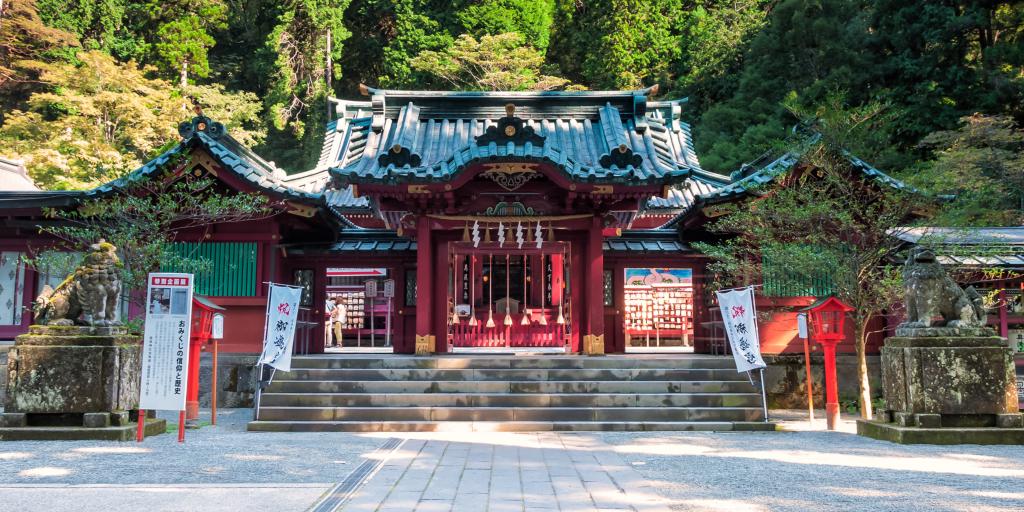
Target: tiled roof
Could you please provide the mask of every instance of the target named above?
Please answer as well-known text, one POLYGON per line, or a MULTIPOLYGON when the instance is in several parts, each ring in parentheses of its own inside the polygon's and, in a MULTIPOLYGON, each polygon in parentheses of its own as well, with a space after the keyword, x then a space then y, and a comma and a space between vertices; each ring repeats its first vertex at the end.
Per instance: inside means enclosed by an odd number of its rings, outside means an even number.
POLYGON ((507 157, 553 163, 579 182, 676 183, 701 170, 693 148, 689 126, 680 120, 682 101, 648 101, 649 91, 490 93, 471 92, 391 91, 368 89, 370 101, 332 100, 339 119, 329 124, 318 167, 328 167, 344 182, 424 182, 450 179, 469 163, 507 157), (514 111, 506 110, 506 105, 514 105, 514 111))
POLYGON ((183 139, 179 144, 124 177, 86 192, 86 195, 100 195, 128 185, 132 181, 151 176, 176 155, 194 147, 202 147, 227 170, 265 191, 275 193, 290 199, 318 203, 322 202, 333 209, 367 209, 369 205, 367 199, 354 197, 350 188, 337 190, 326 188, 330 177, 326 169, 318 169, 290 175, 271 162, 267 161, 234 139, 217 123, 203 117, 198 117, 189 122, 182 123, 179 129, 183 139), (198 129, 199 125, 207 128, 198 129))
POLYGON ((647 202, 645 210, 650 211, 666 211, 680 213, 685 213, 692 207, 697 197, 704 194, 709 194, 728 184, 730 180, 726 177, 704 171, 694 173, 682 183, 668 187, 668 197, 655 196, 650 198, 647 202))
POLYGON ((654 230, 628 230, 623 232, 621 236, 607 239, 603 241, 603 250, 613 252, 691 252, 692 250, 690 246, 678 240, 678 234, 672 229, 656 229, 654 230))
MULTIPOLYGON (((758 168, 757 163, 744 165, 741 169, 733 173, 734 182, 710 192, 699 195, 697 199, 704 202, 718 202, 731 199, 745 195, 762 186, 773 181, 777 177, 786 172, 799 162, 802 155, 794 151, 789 151, 758 168)), ((855 156, 847 155, 854 168, 870 179, 898 190, 919 193, 917 189, 899 180, 888 175, 855 156)), ((760 160, 766 160, 763 156, 760 160)))

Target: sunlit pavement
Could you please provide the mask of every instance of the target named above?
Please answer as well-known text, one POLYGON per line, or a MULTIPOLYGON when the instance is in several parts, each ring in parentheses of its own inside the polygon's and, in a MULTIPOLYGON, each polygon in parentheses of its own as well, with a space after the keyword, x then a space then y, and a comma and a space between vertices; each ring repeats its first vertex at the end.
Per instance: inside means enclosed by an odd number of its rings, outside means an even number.
POLYGON ((75 442, 0 442, 0 510, 292 511, 373 510, 521 510, 880 511, 891 510, 986 511, 1024 511, 1024 446, 902 446, 854 436, 852 418, 845 418, 838 432, 825 432, 821 412, 813 425, 806 422, 806 411, 772 411, 786 431, 733 433, 622 432, 616 433, 516 433, 456 432, 364 435, 337 433, 245 433, 249 410, 224 410, 219 426, 190 431, 183 446, 170 434, 149 438, 143 443, 75 442))

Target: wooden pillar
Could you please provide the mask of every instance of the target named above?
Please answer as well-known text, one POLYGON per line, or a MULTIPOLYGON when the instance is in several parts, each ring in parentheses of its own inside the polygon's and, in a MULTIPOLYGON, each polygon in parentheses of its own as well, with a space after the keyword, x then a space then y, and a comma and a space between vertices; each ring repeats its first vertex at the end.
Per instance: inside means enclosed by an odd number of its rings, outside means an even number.
POLYGON ((428 216, 422 215, 417 220, 417 270, 416 277, 417 290, 415 342, 415 354, 420 355, 426 355, 435 351, 435 337, 433 333, 432 322, 433 304, 432 298, 434 290, 433 286, 432 245, 431 233, 428 216))
POLYGON ((1008 337, 1008 310, 1006 289, 1007 283, 1000 283, 1000 288, 998 294, 998 300, 999 336, 1008 337))
POLYGON ((595 215, 592 219, 592 224, 587 234, 586 247, 586 280, 584 305, 586 313, 585 333, 583 341, 583 352, 589 355, 601 355, 605 353, 605 348, 603 298, 603 270, 604 266, 603 251, 602 220, 600 215, 595 215))

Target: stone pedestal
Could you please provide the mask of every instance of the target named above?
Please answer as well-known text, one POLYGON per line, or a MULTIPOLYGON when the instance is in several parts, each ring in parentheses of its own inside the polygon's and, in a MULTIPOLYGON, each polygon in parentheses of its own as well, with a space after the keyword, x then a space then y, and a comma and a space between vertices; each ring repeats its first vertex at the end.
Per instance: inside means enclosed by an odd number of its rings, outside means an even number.
MULTIPOLYGON (((31 326, 29 332, 16 338, 15 344, 8 354, 8 374, 4 414, 0 420, 0 439, 31 439, 33 430, 38 428, 41 438, 54 438, 54 431, 60 431, 65 439, 127 439, 120 430, 131 432, 135 428, 126 411, 138 410, 141 360, 141 341, 138 336, 130 335, 125 327, 31 326)), ((147 425, 147 431, 159 429, 147 425)))
POLYGON ((951 336, 952 332, 936 329, 899 330, 899 336, 888 338, 881 351, 883 389, 886 405, 876 421, 858 421, 858 433, 871 437, 904 443, 945 444, 973 443, 982 444, 1024 444, 1024 419, 1018 409, 1012 351, 1007 347, 1005 339, 994 335, 991 330, 979 329, 967 336, 951 336))

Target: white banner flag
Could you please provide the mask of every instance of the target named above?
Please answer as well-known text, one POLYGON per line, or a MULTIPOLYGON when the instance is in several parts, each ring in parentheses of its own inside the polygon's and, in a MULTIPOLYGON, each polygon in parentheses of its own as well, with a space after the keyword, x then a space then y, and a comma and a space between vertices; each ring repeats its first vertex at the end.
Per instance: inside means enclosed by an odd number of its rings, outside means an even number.
POLYGON ((294 337, 301 296, 302 288, 275 284, 271 284, 269 292, 267 314, 265 329, 264 348, 258 363, 269 365, 281 371, 290 371, 291 357, 293 349, 294 337))
POLYGON ((720 292, 716 292, 725 328, 733 354, 738 372, 743 372, 767 367, 760 354, 758 329, 754 301, 754 290, 752 286, 743 289, 720 292))
POLYGON ((141 375, 140 409, 182 411, 185 407, 189 359, 193 282, 193 274, 151 273, 148 278, 141 375))

